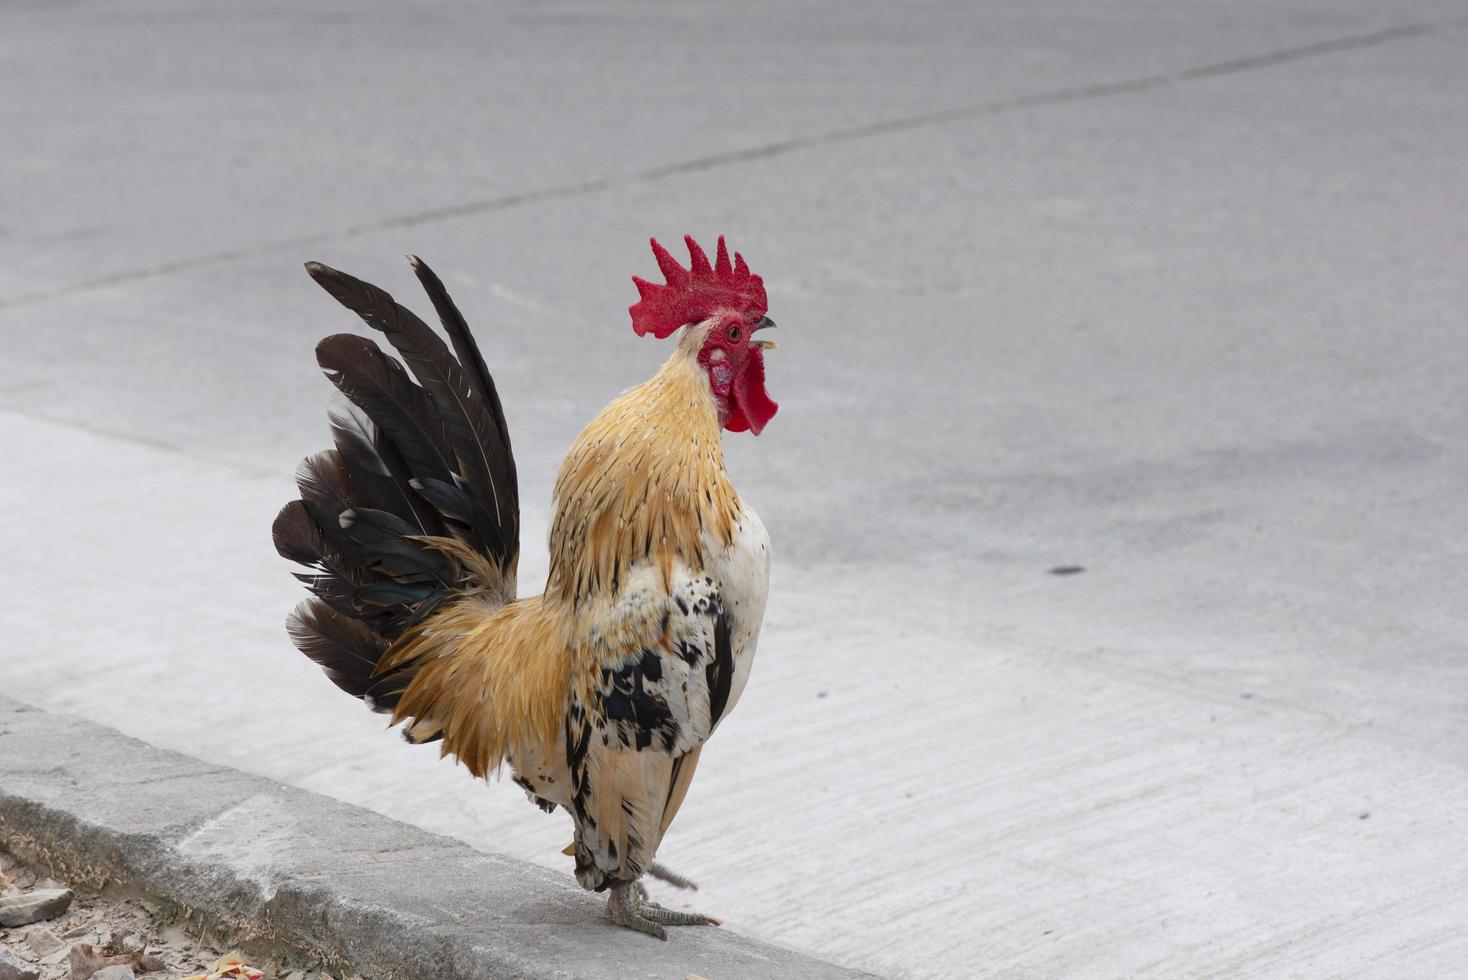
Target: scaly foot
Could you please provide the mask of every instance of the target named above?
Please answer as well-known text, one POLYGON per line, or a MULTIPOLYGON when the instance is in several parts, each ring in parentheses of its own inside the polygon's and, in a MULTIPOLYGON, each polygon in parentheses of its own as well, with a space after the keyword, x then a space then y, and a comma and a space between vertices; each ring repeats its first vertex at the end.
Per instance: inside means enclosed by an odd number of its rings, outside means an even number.
POLYGON ((667 909, 647 899, 646 889, 640 884, 635 882, 629 885, 613 887, 608 900, 609 911, 614 921, 623 926, 666 940, 665 926, 700 925, 719 925, 721 920, 700 914, 667 909))
POLYGON ((647 869, 647 874, 677 888, 694 891, 698 890, 697 884, 656 862, 652 862, 647 869))

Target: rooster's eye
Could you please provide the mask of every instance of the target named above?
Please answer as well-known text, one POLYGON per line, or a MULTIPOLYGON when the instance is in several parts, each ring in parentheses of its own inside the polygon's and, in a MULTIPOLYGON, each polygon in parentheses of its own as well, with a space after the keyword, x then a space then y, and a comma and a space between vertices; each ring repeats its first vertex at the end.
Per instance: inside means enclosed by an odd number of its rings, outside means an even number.
POLYGON ((736 325, 729 328, 727 335, 729 340, 737 343, 741 338, 742 334, 739 326, 736 325))

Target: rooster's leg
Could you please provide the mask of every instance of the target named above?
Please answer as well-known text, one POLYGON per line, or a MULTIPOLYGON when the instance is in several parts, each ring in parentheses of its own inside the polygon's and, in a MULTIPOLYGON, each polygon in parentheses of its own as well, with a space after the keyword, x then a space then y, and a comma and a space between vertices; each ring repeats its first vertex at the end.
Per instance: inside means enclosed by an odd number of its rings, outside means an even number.
POLYGON ((655 937, 666 941, 666 932, 662 925, 638 913, 642 903, 640 886, 635 883, 631 885, 611 887, 608 906, 612 919, 618 924, 655 937))
POLYGON ((669 910, 648 900, 645 888, 639 883, 613 887, 607 905, 614 921, 621 925, 666 940, 665 926, 698 925, 719 925, 719 920, 702 914, 669 910))
POLYGON ((677 888, 695 891, 699 890, 697 884, 656 862, 652 862, 647 869, 647 874, 677 888))

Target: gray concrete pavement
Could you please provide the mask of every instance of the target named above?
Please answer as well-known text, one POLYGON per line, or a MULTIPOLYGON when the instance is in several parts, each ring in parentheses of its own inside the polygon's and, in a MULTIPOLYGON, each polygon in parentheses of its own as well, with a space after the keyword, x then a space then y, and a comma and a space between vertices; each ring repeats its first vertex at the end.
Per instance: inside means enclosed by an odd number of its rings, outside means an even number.
POLYGON ((76 887, 118 884, 141 890, 229 947, 260 945, 274 962, 313 962, 334 972, 383 980, 518 978, 525 980, 621 980, 629 976, 715 976, 748 980, 858 980, 866 975, 749 940, 724 929, 679 930, 674 941, 660 943, 617 926, 597 908, 601 903, 567 878, 501 855, 486 854, 355 807, 139 742, 99 726, 0 697, 0 844, 76 887))
POLYGON ((704 885, 699 902, 750 934, 893 975, 1281 977, 1448 975, 1468 968, 1468 646, 1464 640, 1468 202, 1468 33, 1457 3, 1190 3, 880 6, 446 6, 10 5, 0 17, 0 337, 0 446, 6 448, 3 691, 565 871, 565 825, 410 749, 329 686, 284 641, 279 619, 297 595, 266 531, 297 458, 324 445, 324 383, 309 353, 319 335, 354 327, 298 268, 318 257, 417 301, 403 251, 433 262, 483 337, 513 425, 526 505, 522 586, 539 588, 549 484, 563 448, 598 407, 665 356, 626 328, 631 273, 649 271, 645 237, 728 233, 766 278, 783 337, 769 372, 781 413, 761 438, 729 441, 735 480, 771 526, 777 561, 767 628, 749 693, 714 743, 663 856, 704 885))

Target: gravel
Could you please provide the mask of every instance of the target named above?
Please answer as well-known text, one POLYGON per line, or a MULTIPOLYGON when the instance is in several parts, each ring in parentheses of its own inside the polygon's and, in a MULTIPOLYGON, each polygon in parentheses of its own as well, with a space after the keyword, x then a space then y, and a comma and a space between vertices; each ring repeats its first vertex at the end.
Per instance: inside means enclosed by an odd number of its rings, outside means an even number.
MULTIPOLYGON (((230 951, 199 933, 199 925, 180 910, 115 885, 100 889, 81 887, 71 889, 24 866, 13 856, 0 850, 0 908, 21 897, 30 900, 25 906, 60 909, 48 923, 0 928, 0 980, 163 980, 209 973, 210 966, 230 951), (63 906, 54 896, 59 891, 67 896, 63 906)), ((252 950, 251 965, 263 971, 266 980, 337 980, 332 974, 307 964, 276 962, 268 954, 252 950)))
POLYGON ((7 946, 0 944, 0 980, 39 980, 39 970, 24 962, 7 946))

